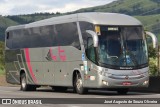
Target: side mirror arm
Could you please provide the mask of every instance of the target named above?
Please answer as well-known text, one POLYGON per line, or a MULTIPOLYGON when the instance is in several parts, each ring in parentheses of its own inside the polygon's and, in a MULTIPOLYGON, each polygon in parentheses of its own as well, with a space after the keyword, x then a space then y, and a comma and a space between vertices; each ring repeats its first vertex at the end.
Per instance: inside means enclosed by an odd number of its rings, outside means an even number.
POLYGON ((97 34, 93 31, 89 30, 86 30, 87 33, 91 34, 93 39, 93 43, 94 47, 98 47, 98 38, 97 34))
POLYGON ((153 48, 157 49, 158 47, 158 42, 157 38, 153 33, 146 31, 146 34, 152 38, 153 48))

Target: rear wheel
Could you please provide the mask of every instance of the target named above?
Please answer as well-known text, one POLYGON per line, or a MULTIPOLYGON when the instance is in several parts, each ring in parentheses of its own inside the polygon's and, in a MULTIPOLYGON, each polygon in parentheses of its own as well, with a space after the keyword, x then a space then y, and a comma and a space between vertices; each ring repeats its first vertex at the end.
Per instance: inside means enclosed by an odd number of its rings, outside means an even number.
POLYGON ((20 78, 21 90, 24 91, 35 91, 36 90, 36 86, 32 85, 28 85, 27 82, 25 73, 21 74, 20 78))
POLYGON ((76 76, 75 80, 74 81, 74 87, 75 91, 79 94, 84 94, 88 92, 88 89, 87 89, 83 87, 83 83, 81 75, 78 73, 76 76))
POLYGON ((126 95, 128 93, 129 89, 127 88, 122 89, 124 88, 120 89, 118 89, 117 92, 119 95, 126 95))

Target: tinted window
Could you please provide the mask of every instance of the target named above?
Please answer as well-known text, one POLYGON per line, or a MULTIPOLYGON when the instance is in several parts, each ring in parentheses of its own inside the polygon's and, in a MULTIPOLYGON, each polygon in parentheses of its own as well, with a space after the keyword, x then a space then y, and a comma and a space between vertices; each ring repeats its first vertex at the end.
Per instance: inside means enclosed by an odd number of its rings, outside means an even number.
POLYGON ((32 38, 29 38, 29 34, 28 34, 27 30, 20 29, 18 30, 11 31, 11 35, 13 36, 12 41, 12 48, 25 48, 30 47, 30 39, 32 38))
POLYGON ((12 37, 11 32, 7 32, 6 41, 6 45, 8 48, 12 48, 12 37))
POLYGON ((89 59, 94 62, 95 62, 95 53, 93 44, 93 40, 90 36, 87 40, 87 47, 86 51, 88 59, 89 59))
POLYGON ((80 22, 80 27, 81 31, 84 44, 86 50, 87 46, 87 38, 90 37, 92 36, 90 34, 89 36, 86 32, 86 30, 90 30, 94 31, 94 25, 92 23, 86 22, 80 22))
POLYGON ((79 49, 80 49, 80 45, 78 33, 77 27, 76 23, 65 23, 67 24, 63 24, 55 25, 54 28, 54 34, 56 35, 57 45, 62 46, 67 46, 65 45, 73 46, 79 49))
POLYGON ((13 35, 13 48, 25 48, 42 47, 59 46, 73 46, 79 49, 80 49, 80 45, 78 33, 77 27, 76 23, 68 23, 64 24, 61 24, 46 26, 32 28, 24 29, 17 30, 11 31, 12 37, 13 35))

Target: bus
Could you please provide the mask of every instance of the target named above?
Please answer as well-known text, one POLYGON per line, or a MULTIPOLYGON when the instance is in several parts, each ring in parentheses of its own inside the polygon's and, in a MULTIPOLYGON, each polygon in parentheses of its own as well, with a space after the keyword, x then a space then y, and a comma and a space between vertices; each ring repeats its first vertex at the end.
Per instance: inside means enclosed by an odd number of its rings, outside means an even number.
POLYGON ((98 89, 113 90, 120 94, 127 94, 130 88, 139 87, 147 87, 149 84, 149 74, 148 53, 146 39, 146 34, 150 35, 154 38, 156 38, 155 35, 150 32, 145 32, 143 26, 140 21, 130 16, 122 14, 114 13, 89 12, 87 13, 80 13, 68 15, 60 16, 38 21, 31 23, 23 25, 11 26, 6 29, 5 44, 5 59, 6 81, 12 84, 20 84, 22 91, 32 91, 41 86, 51 86, 53 90, 61 91, 65 91, 69 88, 73 88, 73 90, 79 94, 84 94, 90 89, 98 89))

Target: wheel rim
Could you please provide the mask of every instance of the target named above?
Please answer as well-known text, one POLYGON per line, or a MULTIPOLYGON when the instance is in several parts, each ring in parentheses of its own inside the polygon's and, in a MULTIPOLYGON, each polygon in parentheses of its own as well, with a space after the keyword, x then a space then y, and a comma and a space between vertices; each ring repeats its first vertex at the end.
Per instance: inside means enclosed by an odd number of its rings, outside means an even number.
POLYGON ((78 90, 80 90, 82 86, 82 80, 80 79, 78 79, 76 83, 76 86, 78 90))
POLYGON ((23 89, 26 85, 26 83, 25 78, 22 78, 22 82, 21 82, 23 89))

